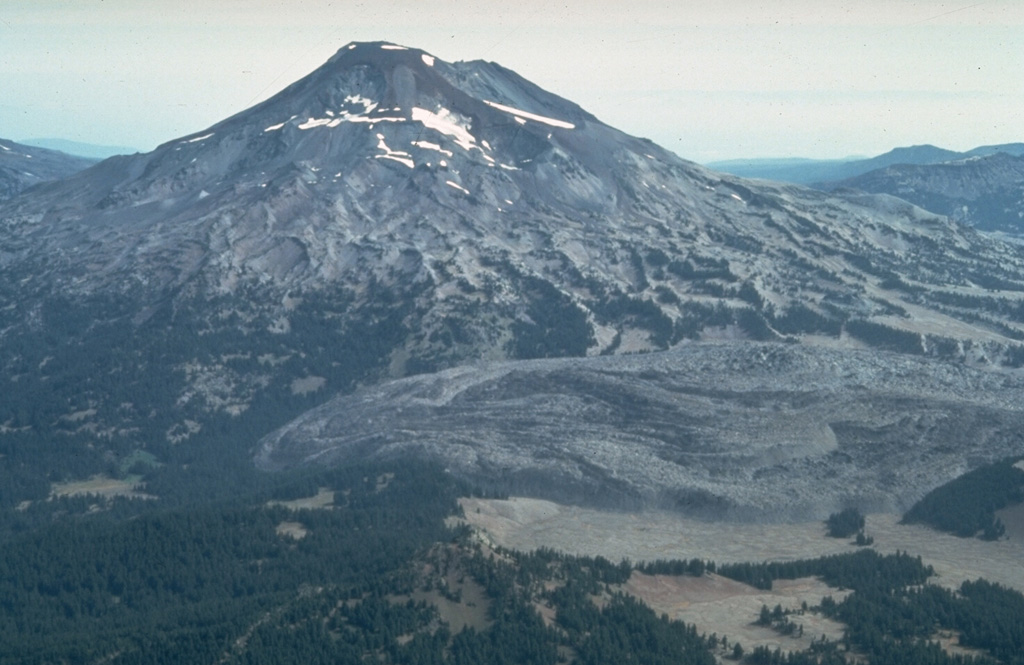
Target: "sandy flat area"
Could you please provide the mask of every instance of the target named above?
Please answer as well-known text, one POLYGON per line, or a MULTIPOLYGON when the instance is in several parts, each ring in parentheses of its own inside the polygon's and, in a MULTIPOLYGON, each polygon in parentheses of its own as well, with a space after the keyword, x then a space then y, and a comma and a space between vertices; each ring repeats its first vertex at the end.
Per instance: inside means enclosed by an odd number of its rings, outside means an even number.
MULTIPOLYGON (((720 563, 782 561, 853 551, 857 549, 848 539, 827 538, 822 522, 785 524, 710 523, 672 513, 655 511, 639 513, 602 511, 558 504, 544 500, 521 498, 498 500, 469 498, 461 500, 468 523, 484 531, 496 545, 526 551, 545 546, 574 554, 603 556, 611 560, 702 559, 720 563)), ((1017 532, 997 542, 958 538, 917 525, 900 525, 898 515, 874 514, 866 516, 866 534, 875 538, 874 548, 883 554, 901 550, 920 557, 936 569, 935 582, 955 589, 964 581, 981 577, 1024 591, 1024 538, 1017 532)))
MULTIPOLYGON (((524 498, 498 500, 469 498, 461 501, 468 522, 486 539, 500 547, 528 551, 544 545, 570 554, 602 556, 611 560, 702 559, 722 563, 780 561, 855 551, 850 539, 827 538, 822 522, 782 524, 712 523, 658 511, 639 513, 601 511, 524 498)), ((812 641, 824 636, 833 641, 843 635, 843 626, 814 612, 801 612, 804 602, 811 609, 827 594, 839 602, 845 594, 813 578, 777 581, 768 592, 716 575, 693 577, 652 576, 635 573, 621 589, 638 597, 655 611, 696 626, 700 632, 727 636, 731 643, 738 642, 748 651, 759 644, 786 652, 808 650, 812 641), (755 625, 762 605, 790 610, 789 620, 803 627, 802 632, 788 637, 768 627, 755 625)), ((866 516, 866 534, 875 538, 874 548, 882 553, 901 551, 920 556, 937 570, 932 582, 955 589, 964 581, 981 577, 1024 591, 1024 533, 1008 528, 1008 538, 995 542, 957 538, 919 526, 900 525, 898 515, 876 514, 866 516)), ((959 652, 954 640, 947 639, 947 652, 959 652)))

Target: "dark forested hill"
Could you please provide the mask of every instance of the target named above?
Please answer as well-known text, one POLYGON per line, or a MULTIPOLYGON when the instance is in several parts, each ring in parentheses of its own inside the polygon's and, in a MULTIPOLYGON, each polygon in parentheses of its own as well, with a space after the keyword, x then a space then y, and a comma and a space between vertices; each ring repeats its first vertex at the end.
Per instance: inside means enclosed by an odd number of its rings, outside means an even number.
POLYGON ((708 665, 730 659, 751 663, 841 665, 850 651, 867 663, 950 665, 964 662, 940 649, 936 634, 954 633, 981 658, 977 665, 1022 663, 1024 595, 982 580, 967 582, 956 593, 931 583, 933 569, 907 552, 885 555, 867 549, 818 559, 723 565, 710 561, 611 562, 600 557, 575 557, 544 549, 530 553, 496 550, 463 528, 445 526, 445 518, 459 512, 454 498, 466 490, 440 468, 419 464, 361 466, 298 477, 277 476, 273 485, 195 509, 161 511, 124 521, 106 513, 85 515, 6 540, 0 560, 0 665, 59 662, 114 665, 198 663, 370 663, 464 665, 515 663, 684 663, 708 665), (627 582, 635 575, 730 578, 768 592, 776 581, 818 577, 837 592, 801 606, 750 609, 749 623, 784 640, 825 619, 845 625, 842 640, 814 639, 809 650, 790 649, 788 654, 713 632, 704 633, 665 614, 658 615, 628 592, 627 582))
POLYGON ((955 478, 931 491, 911 507, 904 517, 904 523, 922 523, 962 537, 978 536, 992 541, 1004 535, 1005 527, 995 515, 998 510, 1024 502, 1024 464, 1016 457, 981 466, 955 478))

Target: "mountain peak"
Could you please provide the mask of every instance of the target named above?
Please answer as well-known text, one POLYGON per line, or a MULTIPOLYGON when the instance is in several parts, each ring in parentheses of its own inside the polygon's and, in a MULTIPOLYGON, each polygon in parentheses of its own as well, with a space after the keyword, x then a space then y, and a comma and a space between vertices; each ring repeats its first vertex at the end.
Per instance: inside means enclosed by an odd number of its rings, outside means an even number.
MULTIPOLYGON (((575 104, 540 88, 500 65, 481 61, 448 63, 421 50, 384 41, 348 43, 322 66, 272 97, 210 127, 167 143, 148 154, 113 158, 10 209, 11 224, 47 225, 47 242, 9 260, 42 265, 75 292, 145 291, 156 298, 235 294, 258 285, 275 293, 266 302, 281 302, 282 295, 338 287, 363 295, 365 279, 398 291, 431 290, 416 301, 429 319, 416 352, 455 356, 551 355, 551 344, 571 354, 660 349, 716 321, 719 328, 741 322, 754 334, 771 339, 801 328, 783 317, 776 332, 769 326, 782 311, 834 333, 845 319, 878 317, 904 332, 906 348, 931 348, 919 334, 943 334, 960 324, 908 323, 897 315, 922 306, 923 296, 894 293, 886 300, 873 291, 950 279, 995 279, 1016 285, 1018 256, 900 202, 794 190, 741 181, 708 171, 648 142, 606 126, 575 104), (973 259, 955 266, 932 236, 988 256, 985 271, 973 259), (458 336, 445 328, 471 310, 492 314, 458 323, 458 336), (531 338, 533 329, 543 329, 550 339, 531 338), (503 330, 515 321, 515 342, 503 330), (804 285, 810 274, 821 284, 804 285)), ((985 339, 1005 343, 1000 331, 985 330, 985 339)), ((286 316, 269 304, 263 313, 286 316)))
POLYGON ((165 146, 164 150, 196 152, 200 148, 226 141, 266 146, 260 152, 278 162, 283 155, 289 163, 308 161, 320 168, 350 167, 360 157, 384 160, 411 168, 443 166, 464 156, 491 167, 517 167, 516 160, 529 159, 559 141, 559 134, 597 121, 575 104, 542 90, 506 68, 482 61, 447 63, 422 50, 385 42, 353 42, 341 48, 326 64, 273 97, 218 124, 165 146))
POLYGON ((406 46, 387 41, 373 41, 365 42, 353 41, 340 48, 328 62, 328 64, 336 64, 340 61, 354 58, 365 59, 374 59, 381 62, 405 62, 418 59, 428 66, 432 66, 437 58, 420 49, 406 46))
MULTIPOLYGON (((579 117, 586 114, 576 105, 540 89, 514 73, 493 63, 478 61, 448 63, 422 50, 384 41, 352 42, 339 49, 326 64, 267 102, 292 99, 304 92, 314 91, 322 97, 329 87, 344 86, 346 96, 357 95, 366 97, 371 92, 381 98, 376 101, 407 110, 441 101, 456 104, 470 100, 497 108, 525 120, 548 119, 543 113, 551 107, 570 106, 569 114, 579 117), (527 108, 520 109, 514 105, 525 94, 529 99, 525 100, 527 108)), ((575 123, 570 120, 552 118, 548 125, 567 129, 575 123)))
MULTIPOLYGON (((215 442, 224 417, 245 419, 239 432, 255 431, 305 401, 305 393, 350 389, 358 383, 492 360, 635 353, 681 346, 685 340, 748 339, 787 341, 847 348, 866 345, 981 364, 1024 364, 1019 296, 1024 290, 1024 257, 1018 247, 1000 243, 892 197, 822 192, 719 175, 597 121, 576 105, 491 62, 448 62, 383 42, 356 44, 273 97, 208 128, 164 144, 148 154, 113 157, 61 182, 39 186, 0 206, 0 336, 12 359, 0 368, 0 379, 17 387, 0 419, 7 431, 49 422, 94 447, 97 470, 142 440, 176 445, 195 435, 215 442)), ((613 412, 602 406, 621 392, 576 374, 585 390, 569 411, 584 420, 649 419, 627 402, 613 412)), ((525 415, 567 386, 536 383, 545 391, 532 402, 506 400, 525 415)), ((864 427, 889 441, 902 439, 883 417, 864 427)), ((420 392, 414 399, 461 403, 444 389, 420 392)), ((750 431, 780 431, 756 407, 750 431)), ((688 430, 675 430, 664 440, 671 446, 692 440, 688 430)), ((691 374, 707 384, 717 375, 698 363, 691 374)), ((645 412, 662 423, 676 417, 660 409, 645 412)), ((745 376, 749 363, 741 357, 727 362, 745 376)), ((378 445, 375 427, 357 444, 378 445)), ((831 447, 828 420, 817 431, 831 447)), ((588 448, 570 454, 589 466, 588 448)), ((493 383, 534 383, 533 377, 493 383)), ((779 462, 773 447, 763 459, 779 462)), ((565 478, 542 475, 552 485, 565 478)))

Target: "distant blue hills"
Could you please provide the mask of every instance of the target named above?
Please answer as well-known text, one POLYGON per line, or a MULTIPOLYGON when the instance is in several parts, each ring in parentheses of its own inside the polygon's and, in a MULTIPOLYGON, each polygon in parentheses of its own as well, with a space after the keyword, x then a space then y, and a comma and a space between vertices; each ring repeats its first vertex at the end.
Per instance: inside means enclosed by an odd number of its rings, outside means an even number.
POLYGON ((141 151, 132 147, 100 145, 57 138, 33 138, 18 141, 25 145, 59 151, 71 155, 95 159, 104 159, 111 156, 136 153, 141 151))
POLYGON ((808 185, 824 184, 855 177, 879 169, 899 164, 923 165, 939 163, 967 158, 991 155, 1001 152, 1014 156, 1024 155, 1024 143, 1010 143, 978 147, 966 152, 957 152, 926 144, 922 145, 896 148, 884 154, 864 159, 819 160, 794 158, 739 159, 706 163, 709 168, 743 177, 758 178, 808 185))

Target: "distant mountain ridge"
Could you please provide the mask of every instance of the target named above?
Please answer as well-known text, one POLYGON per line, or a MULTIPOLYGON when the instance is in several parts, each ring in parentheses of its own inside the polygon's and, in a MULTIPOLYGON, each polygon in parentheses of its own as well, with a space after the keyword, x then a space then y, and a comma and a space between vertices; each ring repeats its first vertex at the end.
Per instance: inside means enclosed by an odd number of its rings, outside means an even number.
POLYGON ((54 150, 16 143, 5 139, 0 139, 0 202, 12 198, 28 188, 38 184, 67 177, 94 164, 98 160, 76 156, 54 150))
POLYGON ((849 179, 873 170, 897 164, 929 164, 1005 152, 1011 155, 1024 155, 1024 143, 1010 143, 986 146, 981 146, 965 152, 951 151, 928 144, 906 147, 898 147, 886 153, 871 158, 839 160, 810 160, 797 158, 733 160, 714 162, 706 164, 711 168, 743 177, 768 179, 807 185, 816 185, 849 179))
POLYGON ((1003 232, 1016 236, 1024 235, 1024 154, 1015 155, 1004 151, 986 153, 971 150, 977 155, 931 164, 898 164, 868 172, 856 177, 829 184, 831 188, 853 188, 868 192, 891 194, 926 209, 985 231, 1003 232))
POLYGON ((19 141, 25 145, 59 151, 70 155, 99 160, 116 155, 132 154, 140 152, 138 149, 124 146, 112 146, 88 143, 59 138, 32 138, 19 141))

